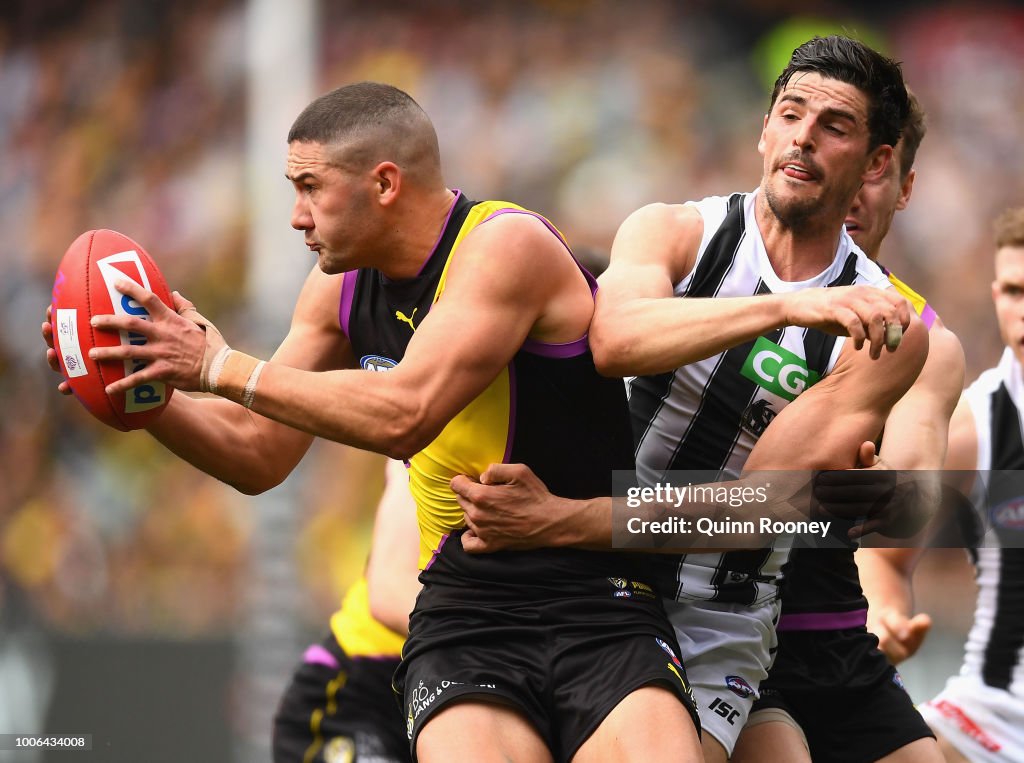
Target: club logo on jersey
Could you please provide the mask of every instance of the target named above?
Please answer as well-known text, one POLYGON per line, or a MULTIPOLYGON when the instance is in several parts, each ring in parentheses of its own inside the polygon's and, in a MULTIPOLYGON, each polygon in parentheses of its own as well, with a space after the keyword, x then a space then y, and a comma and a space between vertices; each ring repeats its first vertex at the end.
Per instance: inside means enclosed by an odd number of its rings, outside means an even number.
POLYGON ((730 675, 725 677, 725 684, 728 689, 738 696, 745 699, 754 695, 755 691, 746 680, 739 676, 734 675, 730 675))
POLYGON ((991 516, 994 524, 1004 529, 1019 531, 1024 530, 1024 497, 1016 497, 996 506, 991 509, 991 516))
POLYGON ((612 598, 627 598, 654 599, 658 597, 651 586, 642 582, 615 577, 611 577, 607 579, 613 588, 612 593, 612 598))
POLYGON ((398 362, 385 357, 377 355, 365 355, 360 360, 360 365, 362 369, 371 371, 380 372, 388 371, 396 366, 398 362))
POLYGON ((799 356, 763 337, 759 336, 741 369, 741 375, 765 389, 788 401, 792 401, 804 390, 818 381, 820 377, 818 373, 808 369, 805 360, 799 356))
POLYGON ((323 749, 323 756, 325 763, 352 763, 355 759, 355 744, 352 739, 345 737, 335 737, 326 744, 323 749))
POLYGON ((767 400, 760 399, 754 401, 744 412, 741 422, 741 427, 757 438, 764 433, 768 426, 777 414, 770 404, 767 400))

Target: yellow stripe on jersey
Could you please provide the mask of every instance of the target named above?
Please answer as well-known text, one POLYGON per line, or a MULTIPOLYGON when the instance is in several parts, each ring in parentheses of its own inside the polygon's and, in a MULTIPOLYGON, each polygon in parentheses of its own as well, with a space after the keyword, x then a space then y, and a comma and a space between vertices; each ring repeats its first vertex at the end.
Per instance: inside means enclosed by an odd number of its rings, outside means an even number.
POLYGON ((463 511, 450 487, 450 481, 457 473, 477 477, 491 464, 504 461, 511 425, 511 392, 510 373, 507 367, 485 390, 449 422, 435 440, 409 460, 410 489, 417 506, 420 531, 419 568, 424 569, 444 535, 465 525, 463 511))
POLYGON ((921 315, 927 306, 927 300, 898 278, 891 273, 888 273, 888 279, 895 289, 905 298, 911 303, 918 315, 921 315))
POLYGON ((894 275, 886 270, 886 275, 890 282, 897 291, 909 301, 926 326, 929 330, 934 326, 938 317, 935 311, 925 298, 912 289, 894 275))
MULTIPOLYGON (((425 568, 444 536, 465 525, 463 512, 449 486, 451 478, 460 473, 477 478, 490 464, 502 462, 505 458, 512 426, 512 384, 507 367, 484 391, 451 420, 434 441, 410 459, 410 489, 417 505, 420 533, 419 569, 425 568)), ((510 210, 545 219, 516 204, 502 201, 487 201, 474 205, 462 225, 449 253, 432 301, 437 302, 445 289, 447 274, 453 257, 462 241, 470 231, 496 213, 510 210)), ((563 242, 565 238, 551 226, 563 242)))
POLYGON ((330 622, 331 630, 339 644, 349 657, 400 657, 404 638, 374 619, 370 611, 366 577, 362 576, 349 590, 344 598, 341 608, 332 615, 330 622))

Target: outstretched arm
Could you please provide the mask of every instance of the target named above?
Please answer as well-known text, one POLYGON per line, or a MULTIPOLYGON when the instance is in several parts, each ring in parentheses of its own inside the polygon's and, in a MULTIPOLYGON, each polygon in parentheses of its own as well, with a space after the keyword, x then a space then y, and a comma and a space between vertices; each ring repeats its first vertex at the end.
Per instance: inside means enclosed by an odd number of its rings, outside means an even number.
MULTIPOLYGON (((304 455, 312 440, 310 435, 260 415, 226 399, 178 394, 172 397, 166 410, 148 427, 148 431, 175 454, 202 470, 246 493, 259 493, 280 483, 304 455)), ((289 332, 273 356, 274 363, 311 371, 323 371, 350 366, 352 362, 348 343, 338 324, 341 276, 326 276, 315 267, 306 280, 294 312, 289 332)), ((187 300, 175 295, 176 307, 183 315, 162 305, 151 307, 152 321, 146 323, 152 341, 162 343, 162 352, 174 357, 186 357, 205 345, 206 336, 192 317, 198 315, 187 300)), ((50 367, 59 372, 48 314, 42 328, 50 367)), ((66 381, 57 387, 65 394, 70 392, 66 381)))
MULTIPOLYGON (((976 437, 973 419, 966 399, 956 402, 963 383, 964 361, 962 349, 954 334, 938 326, 932 332, 932 347, 920 378, 905 398, 901 400, 886 423, 882 452, 892 468, 933 470, 937 473, 943 466, 964 475, 970 474, 976 465, 976 437)), ((924 550, 919 547, 905 548, 861 548, 856 555, 863 589, 869 603, 867 629, 879 638, 879 647, 894 665, 916 653, 931 626, 931 618, 925 614, 913 615, 912 574, 924 550)), ((966 495, 971 485, 957 485, 966 495)))
MULTIPOLYGON (((524 215, 503 215, 477 227, 464 239, 448 271, 446 291, 417 328, 400 364, 384 374, 360 370, 330 370, 296 368, 274 360, 263 366, 249 404, 254 412, 303 432, 400 458, 411 456, 435 438, 451 418, 482 391, 510 361, 527 336, 550 342, 568 342, 585 334, 594 306, 586 280, 564 247, 538 219, 524 215)), ((210 368, 206 347, 193 340, 179 356, 171 354, 165 337, 155 336, 148 322, 107 315, 98 321, 99 328, 135 330, 148 337, 146 345, 101 349, 97 356, 109 359, 137 358, 151 363, 122 382, 114 382, 112 389, 126 388, 151 379, 161 379, 180 389, 200 389, 201 367, 210 368)), ((150 294, 131 282, 123 290, 155 314, 167 310, 150 294)), ((243 399, 245 380, 256 378, 245 372, 217 391, 239 401, 243 399)), ((238 368, 256 367, 255 359, 228 354, 220 380, 234 362, 238 368)))
MULTIPOLYGON (((866 350, 844 349, 835 370, 788 405, 771 423, 748 458, 746 471, 832 469, 855 467, 859 443, 876 436, 895 401, 910 387, 921 368, 928 346, 927 330, 915 316, 899 350, 872 361, 866 350)), ((527 466, 495 464, 485 471, 478 482, 461 475, 452 480, 452 486, 466 514, 469 531, 463 538, 464 547, 472 552, 560 545, 607 548, 612 544, 612 499, 571 500, 553 496, 527 466)), ((693 518, 716 508, 704 505, 691 508, 693 518)), ((776 510, 769 506, 758 507, 764 514, 776 510)))
POLYGON ((627 376, 667 372, 718 353, 786 325, 804 326, 851 337, 857 350, 868 340, 872 357, 879 357, 885 342, 883 320, 908 328, 911 310, 905 300, 893 290, 862 286, 804 289, 784 294, 745 297, 672 299, 674 286, 691 272, 696 261, 704 227, 700 212, 692 205, 652 204, 633 213, 620 227, 613 245, 609 267, 601 277, 590 342, 599 370, 610 376, 627 376))

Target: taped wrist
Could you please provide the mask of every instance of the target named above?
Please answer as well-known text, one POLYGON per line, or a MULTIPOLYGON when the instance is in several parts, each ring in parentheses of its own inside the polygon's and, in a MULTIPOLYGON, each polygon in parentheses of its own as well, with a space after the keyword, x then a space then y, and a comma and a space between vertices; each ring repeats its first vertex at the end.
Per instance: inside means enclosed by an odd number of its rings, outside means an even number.
POLYGON ((255 390, 265 362, 243 353, 236 351, 225 345, 214 355, 208 368, 205 372, 204 391, 208 391, 241 404, 250 409, 255 399, 255 390))

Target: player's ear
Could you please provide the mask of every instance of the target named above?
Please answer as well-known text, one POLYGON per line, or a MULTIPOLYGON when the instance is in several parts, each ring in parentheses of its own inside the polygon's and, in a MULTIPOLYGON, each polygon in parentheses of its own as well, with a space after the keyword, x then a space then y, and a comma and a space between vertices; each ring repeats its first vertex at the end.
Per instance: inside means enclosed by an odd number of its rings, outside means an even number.
POLYGON ((379 203, 385 206, 393 204, 400 191, 402 183, 402 176, 400 168, 394 163, 389 161, 380 162, 374 169, 373 173, 376 195, 379 203))
POLYGON ((905 209, 911 197, 917 170, 911 169, 903 180, 900 187, 900 193, 896 205, 896 210, 901 210, 905 209))
POLYGON ((862 182, 880 182, 884 177, 889 167, 890 163, 894 161, 894 154, 893 147, 888 145, 880 145, 871 152, 866 170, 862 178, 862 182))
POLYGON ((759 140, 758 145, 758 150, 761 155, 764 155, 766 143, 765 140, 765 135, 767 128, 769 118, 770 114, 765 114, 763 121, 762 130, 759 140))

